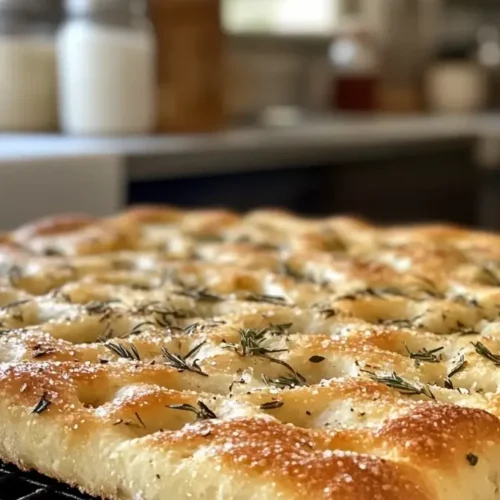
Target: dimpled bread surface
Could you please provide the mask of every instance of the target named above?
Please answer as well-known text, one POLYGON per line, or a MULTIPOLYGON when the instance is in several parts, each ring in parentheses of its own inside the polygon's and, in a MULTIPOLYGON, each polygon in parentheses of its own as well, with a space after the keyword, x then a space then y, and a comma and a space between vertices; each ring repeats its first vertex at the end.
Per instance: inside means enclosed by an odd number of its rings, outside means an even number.
POLYGON ((77 214, 45 218, 0 236, 0 459, 60 480, 96 497, 115 500, 211 499, 480 500, 500 499, 500 235, 443 225, 379 227, 354 217, 308 219, 278 210, 258 210, 243 215, 224 210, 185 210, 160 206, 140 206, 104 220, 77 214))

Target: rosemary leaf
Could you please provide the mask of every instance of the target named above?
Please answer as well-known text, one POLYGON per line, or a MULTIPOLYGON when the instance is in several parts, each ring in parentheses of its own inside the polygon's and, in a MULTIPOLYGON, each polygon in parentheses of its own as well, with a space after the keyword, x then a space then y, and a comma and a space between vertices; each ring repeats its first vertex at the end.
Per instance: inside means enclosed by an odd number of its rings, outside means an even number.
POLYGON ((47 393, 44 393, 40 399, 31 412, 31 414, 40 414, 47 410, 52 403, 51 401, 47 399, 47 393))
POLYGON ((463 353, 460 353, 454 358, 452 367, 450 371, 447 376, 447 378, 451 380, 452 377, 460 372, 466 367, 467 363, 467 362, 463 353))
POLYGON ((178 354, 172 353, 162 346, 162 354, 166 361, 166 364, 176 369, 180 372, 188 371, 207 377, 209 375, 202 371, 198 364, 196 359, 190 364, 189 359, 196 355, 206 342, 204 341, 196 346, 192 349, 184 356, 178 354))
POLYGON ((281 401, 271 401, 260 405, 260 409, 263 410, 270 410, 277 409, 283 406, 285 402, 281 401))
POLYGON ((125 345, 120 343, 116 344, 112 343, 108 343, 104 346, 118 356, 122 358, 128 359, 134 361, 140 361, 140 356, 138 350, 134 344, 130 344, 128 349, 125 345))
POLYGON ((406 345, 405 347, 410 357, 410 358, 418 362, 438 363, 442 361, 442 354, 437 354, 444 350, 444 347, 439 347, 428 351, 428 350, 424 348, 422 350, 415 352, 411 352, 406 345))
POLYGON ((169 405, 166 407, 175 410, 191 412, 195 414, 198 420, 218 419, 217 415, 206 405, 201 401, 197 401, 198 408, 188 404, 183 404, 169 405))
POLYGON ((428 385, 408 381, 399 376, 394 372, 388 375, 378 375, 373 372, 365 370, 360 370, 365 373, 374 381, 385 385, 396 390, 402 394, 407 395, 424 395, 434 400, 435 398, 428 385))
POLYGON ((500 367, 500 355, 496 354, 493 354, 485 345, 478 341, 477 343, 472 342, 471 344, 474 346, 476 353, 488 360, 494 363, 495 366, 500 367))

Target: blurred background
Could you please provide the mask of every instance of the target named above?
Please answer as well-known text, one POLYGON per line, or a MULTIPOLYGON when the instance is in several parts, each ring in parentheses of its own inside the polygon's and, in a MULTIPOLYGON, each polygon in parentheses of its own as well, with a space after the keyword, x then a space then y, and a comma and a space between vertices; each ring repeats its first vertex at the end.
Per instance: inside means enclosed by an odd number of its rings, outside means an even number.
POLYGON ((434 219, 500 230, 500 0, 0 0, 0 229, 9 229, 29 219, 56 212, 83 212, 104 216, 132 203, 166 203, 192 207, 223 206, 239 210, 275 205, 309 215, 352 212, 386 224, 434 219))

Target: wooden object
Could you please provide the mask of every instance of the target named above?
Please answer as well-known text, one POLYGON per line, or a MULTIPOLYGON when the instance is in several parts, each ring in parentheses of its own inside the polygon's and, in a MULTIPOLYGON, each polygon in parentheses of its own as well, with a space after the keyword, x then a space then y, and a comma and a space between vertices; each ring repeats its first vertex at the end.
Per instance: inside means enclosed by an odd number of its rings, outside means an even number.
POLYGON ((216 130, 224 126, 225 118, 223 98, 224 78, 224 36, 221 24, 221 9, 219 0, 149 0, 151 13, 158 39, 159 123, 159 132, 192 132, 216 130))

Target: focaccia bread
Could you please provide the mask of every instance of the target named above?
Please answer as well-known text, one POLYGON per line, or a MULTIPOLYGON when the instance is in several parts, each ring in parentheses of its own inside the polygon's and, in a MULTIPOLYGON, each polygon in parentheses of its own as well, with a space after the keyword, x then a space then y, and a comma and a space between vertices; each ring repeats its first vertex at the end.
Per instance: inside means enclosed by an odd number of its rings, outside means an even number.
POLYGON ((103 221, 80 215, 47 218, 0 236, 0 459, 53 477, 98 498, 117 500, 249 499, 436 500, 492 500, 500 498, 500 236, 448 226, 378 227, 355 218, 304 219, 278 210, 263 210, 241 215, 221 210, 188 211, 167 207, 139 207, 103 221))

